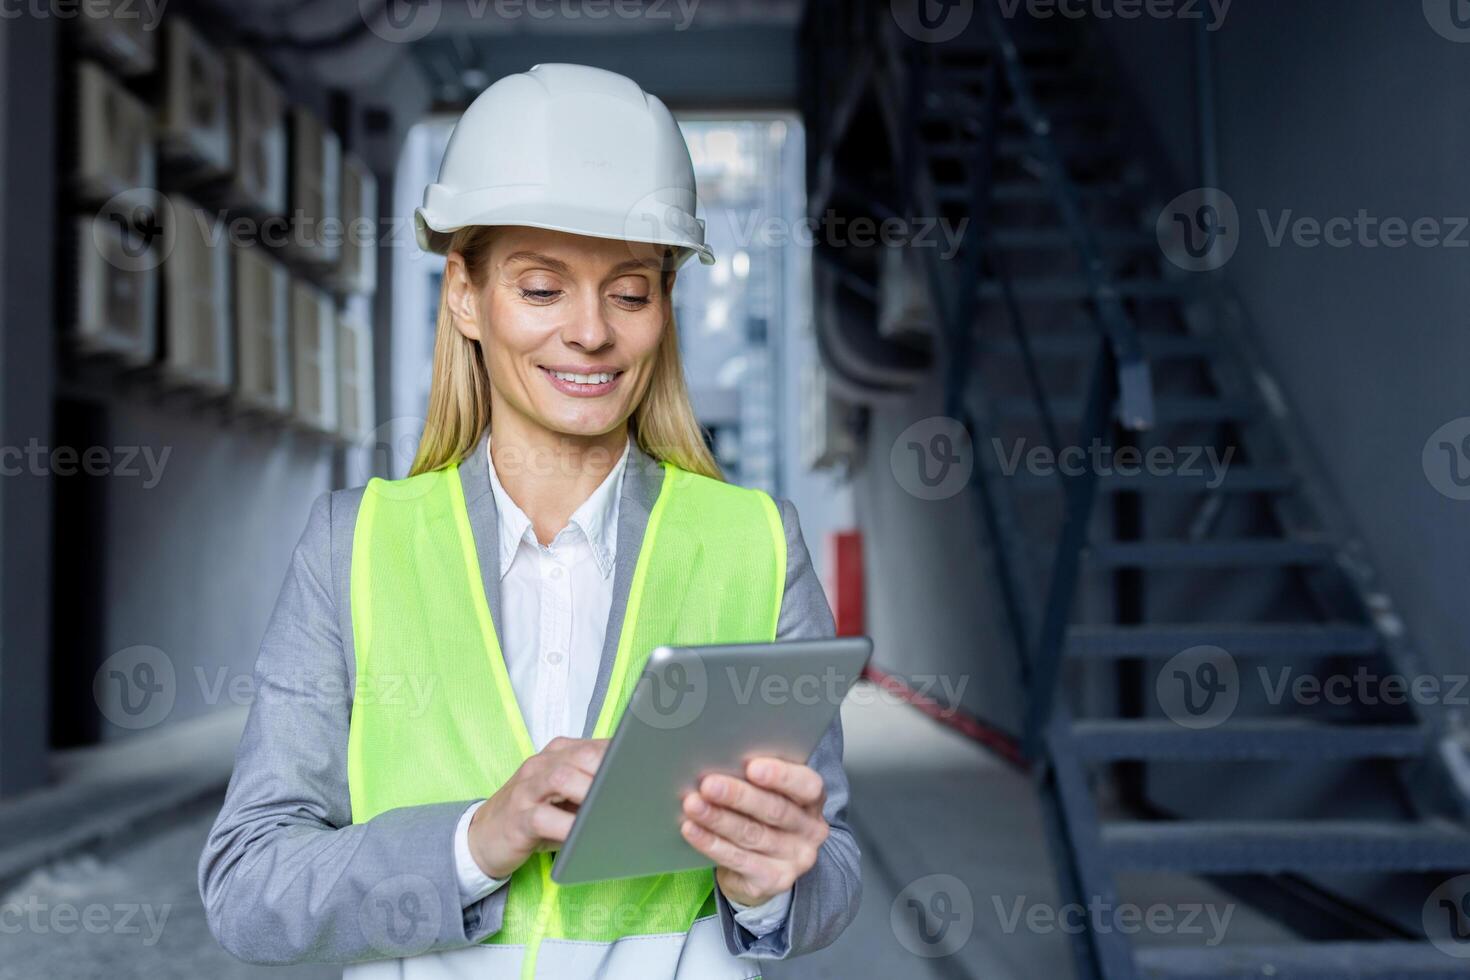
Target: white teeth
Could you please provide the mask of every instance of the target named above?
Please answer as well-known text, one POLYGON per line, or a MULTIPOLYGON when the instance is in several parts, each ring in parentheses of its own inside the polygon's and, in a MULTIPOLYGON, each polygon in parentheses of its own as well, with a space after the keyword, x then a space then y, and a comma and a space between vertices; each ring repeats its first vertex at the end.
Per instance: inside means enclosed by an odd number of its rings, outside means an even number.
POLYGON ((550 372, 559 379, 581 384, 598 384, 610 382, 614 374, 607 372, 602 372, 590 374, 579 374, 557 371, 550 372))

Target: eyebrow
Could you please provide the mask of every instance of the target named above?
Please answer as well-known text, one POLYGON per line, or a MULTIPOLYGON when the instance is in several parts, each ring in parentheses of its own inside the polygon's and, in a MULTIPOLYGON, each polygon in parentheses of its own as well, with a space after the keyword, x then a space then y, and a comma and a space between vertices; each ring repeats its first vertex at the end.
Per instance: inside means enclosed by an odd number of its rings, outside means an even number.
MULTIPOLYGON (((563 261, 544 254, 531 251, 518 251, 508 256, 504 261, 508 264, 514 262, 528 262, 546 266, 556 271, 570 275, 570 267, 563 261)), ((612 268, 609 273, 610 276, 618 275, 628 271, 650 271, 658 268, 657 262, 631 259, 620 263, 612 268)))

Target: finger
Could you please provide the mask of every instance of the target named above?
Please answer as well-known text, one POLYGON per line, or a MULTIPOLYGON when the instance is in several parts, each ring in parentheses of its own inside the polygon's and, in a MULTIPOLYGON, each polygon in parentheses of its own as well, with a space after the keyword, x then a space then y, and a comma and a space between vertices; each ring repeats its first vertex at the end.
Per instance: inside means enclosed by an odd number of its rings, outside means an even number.
POLYGON ((543 803, 536 806, 530 813, 530 826, 533 837, 541 841, 559 843, 565 841, 575 820, 575 815, 550 804, 543 803))
POLYGON ((817 805, 825 799, 825 784, 820 774, 806 764, 798 764, 771 757, 759 757, 749 761, 746 767, 747 778, 754 784, 781 794, 801 806, 817 805))
POLYGON ((698 792, 713 804, 733 809, 767 825, 794 831, 802 828, 809 817, 787 798, 775 792, 759 788, 740 778, 711 773, 702 780, 698 792))
POLYGON ((610 739, 577 739, 579 740, 568 740, 572 743, 565 752, 565 758, 582 770, 590 775, 594 775, 599 767, 608 747, 610 739))
POLYGON ((691 793, 685 797, 683 809, 686 816, 704 828, 734 843, 744 849, 777 857, 792 858, 802 842, 801 838, 792 832, 771 827, 728 808, 710 804, 698 793, 691 793))
POLYGON ((753 891, 777 893, 786 890, 794 880, 785 863, 769 856, 747 850, 689 820, 681 822, 681 834, 690 845, 720 866, 740 875, 750 883, 753 891))
POLYGON ((584 801, 593 780, 592 775, 568 761, 562 761, 552 766, 545 772, 541 783, 539 799, 553 802, 564 801, 579 804, 584 801))

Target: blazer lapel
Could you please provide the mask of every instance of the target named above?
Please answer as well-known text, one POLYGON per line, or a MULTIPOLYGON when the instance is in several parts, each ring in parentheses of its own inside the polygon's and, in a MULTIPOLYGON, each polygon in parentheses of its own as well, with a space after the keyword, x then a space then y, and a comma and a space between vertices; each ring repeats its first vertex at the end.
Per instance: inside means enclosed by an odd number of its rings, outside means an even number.
POLYGON ((481 573, 483 587, 497 641, 503 652, 504 638, 500 627, 501 617, 501 603, 499 565, 498 516, 494 495, 490 484, 487 437, 483 435, 474 451, 460 463, 458 468, 465 499, 471 531, 481 573))
POLYGON ((594 731, 606 694, 621 635, 631 584, 651 511, 661 489, 664 471, 660 464, 642 451, 635 441, 630 445, 620 500, 617 527, 617 551, 614 564, 613 592, 596 684, 590 699, 582 737, 590 738, 594 731))

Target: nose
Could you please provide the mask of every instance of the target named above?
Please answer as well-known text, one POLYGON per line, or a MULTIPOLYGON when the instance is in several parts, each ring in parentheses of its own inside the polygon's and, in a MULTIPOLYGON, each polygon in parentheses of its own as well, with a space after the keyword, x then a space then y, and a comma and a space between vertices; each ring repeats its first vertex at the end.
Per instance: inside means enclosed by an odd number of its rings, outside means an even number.
POLYGON ((585 294, 581 296, 572 314, 566 321, 561 332, 562 341, 568 346, 588 353, 602 350, 613 342, 613 333, 602 306, 598 292, 594 289, 589 295, 585 294))

